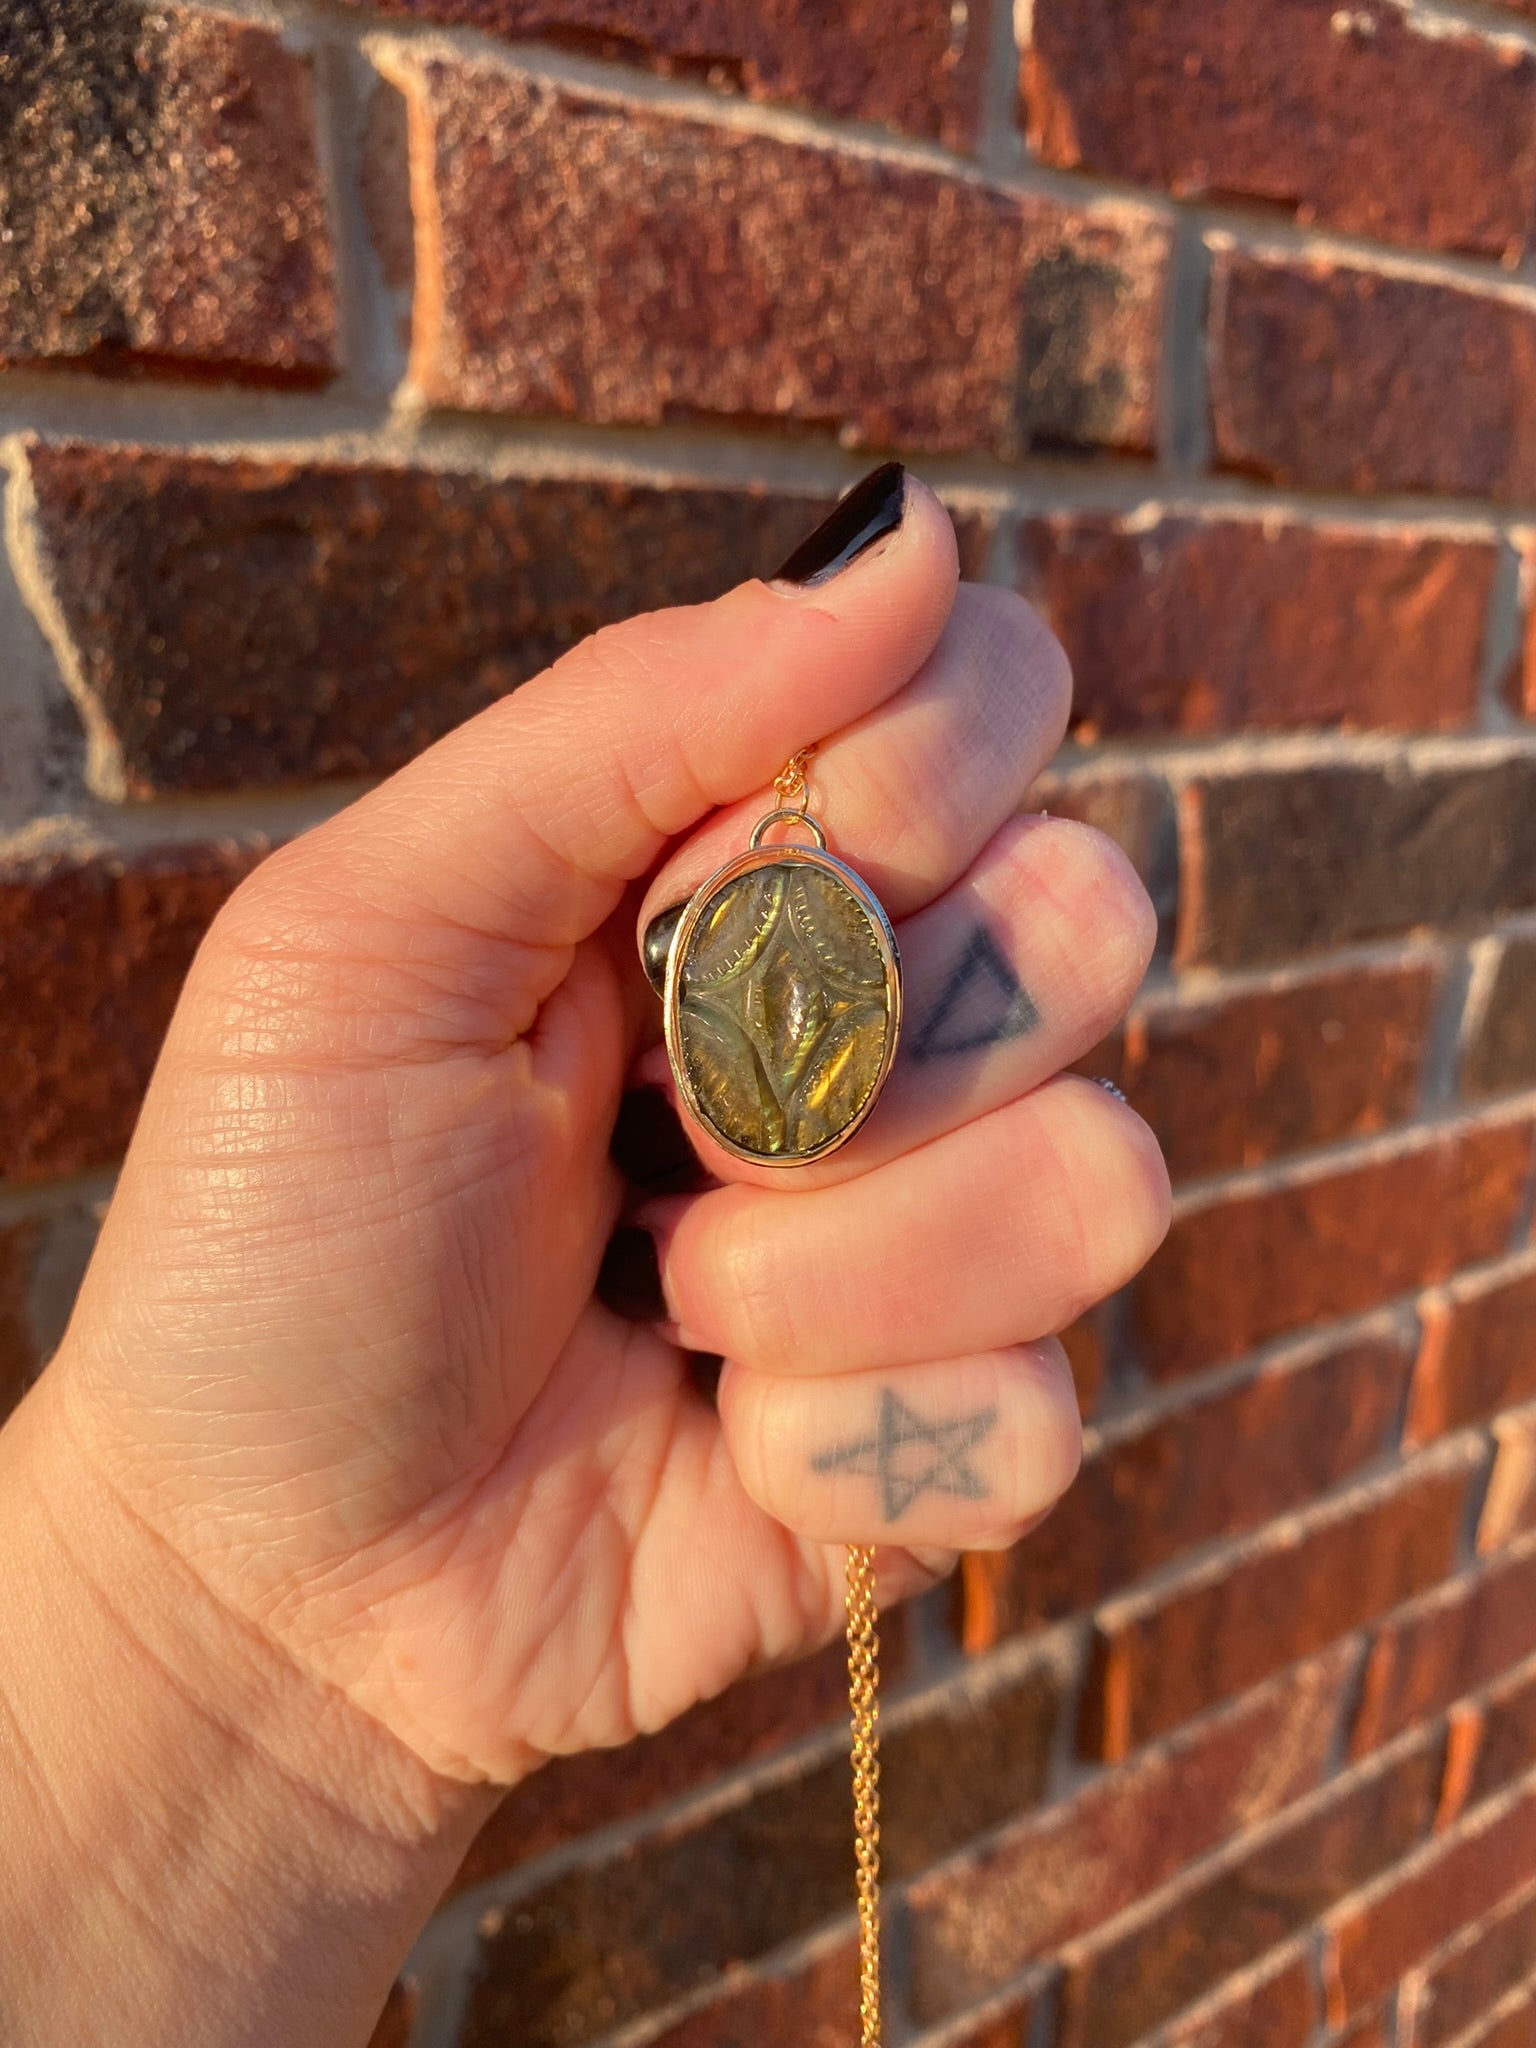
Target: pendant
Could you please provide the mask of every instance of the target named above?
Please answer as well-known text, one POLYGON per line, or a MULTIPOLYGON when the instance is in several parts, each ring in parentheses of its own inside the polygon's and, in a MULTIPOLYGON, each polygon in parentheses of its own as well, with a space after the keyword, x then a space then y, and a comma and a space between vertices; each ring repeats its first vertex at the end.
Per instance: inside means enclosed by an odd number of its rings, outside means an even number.
POLYGON ((901 1015, 901 975, 895 935, 877 898, 854 870, 827 852, 824 829, 805 807, 807 749, 795 756, 774 784, 782 803, 759 820, 745 850, 701 883, 681 915, 668 951, 664 992, 666 1049, 682 1102, 715 1141, 736 1158, 772 1166, 798 1166, 828 1155, 856 1132, 872 1109, 894 1060, 901 1015), (803 837, 769 845, 765 835, 784 827, 803 837))

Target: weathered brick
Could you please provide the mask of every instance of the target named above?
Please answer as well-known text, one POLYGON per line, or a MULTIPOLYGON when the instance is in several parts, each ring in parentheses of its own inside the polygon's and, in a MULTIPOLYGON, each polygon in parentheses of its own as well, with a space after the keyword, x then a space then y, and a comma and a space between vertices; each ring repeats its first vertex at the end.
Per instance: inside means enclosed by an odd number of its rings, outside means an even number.
POLYGON ((1146 2048, 1304 2048, 1313 2040, 1320 2021, 1320 2006, 1308 1957, 1294 1954, 1254 1983, 1244 1979, 1237 1990, 1218 1994, 1186 2019, 1159 2032, 1146 2048))
POLYGON ((1536 1888, 1527 1888, 1468 1936, 1459 1939, 1410 1983, 1405 1997, 1413 2013, 1412 2048, 1444 2048, 1529 1973, 1536 1950, 1536 1888))
POLYGON ((1496 1419, 1494 1426, 1496 1448, 1494 1465, 1478 1522, 1477 1550, 1484 1555, 1494 1552, 1536 1526, 1536 1406, 1496 1419))
POLYGON ((844 2048, 858 2022, 858 1950, 856 1938, 850 1937, 789 1971, 728 1982, 719 1998, 647 2039, 647 2048, 844 2048))
POLYGON ((1419 1305, 1422 1340, 1414 1372, 1406 1429, 1410 1443, 1421 1443, 1536 1396, 1536 1346, 1531 1339, 1536 1323, 1536 1267, 1461 1277, 1451 1287, 1425 1298, 1419 1305))
POLYGON ((1298 1521, 1281 1525, 1246 1556, 1221 1558, 1172 1584, 1108 1607, 1098 1618, 1094 1659, 1082 1706, 1080 1729, 1084 1753, 1113 1760, 1301 1656, 1310 1654, 1443 1578, 1454 1562, 1469 1483, 1476 1468, 1468 1454, 1377 1487, 1364 1501, 1329 1505, 1298 1521))
POLYGON ((129 0, 100 0, 64 15, 48 0, 9 0, 0 105, 0 360, 86 363, 97 369, 165 366, 247 376, 314 381, 335 368, 338 343, 332 256, 316 144, 310 67, 270 30, 176 7, 143 8, 129 0))
POLYGON ((1286 1675, 1192 1733, 1112 1777, 1101 1778, 1068 1801, 1013 1829, 972 1857, 922 1876, 909 1890, 906 1906, 914 2012, 923 2021, 939 2019, 997 1991, 1036 1958, 1119 1912, 1236 1830, 1257 1825, 1318 1784, 1326 1768, 1336 1720, 1350 1675, 1351 1661, 1332 1655, 1286 1675))
POLYGON ((41 1363, 28 1302, 33 1268, 41 1235, 41 1226, 32 1220, 0 1227, 0 1422, 10 1412, 26 1390, 41 1363))
POLYGON ((1523 501, 1536 494, 1536 300, 1388 273, 1327 257, 1265 254, 1224 246, 1216 251, 1211 287, 1210 362, 1214 448, 1219 463, 1293 486, 1348 492, 1423 491, 1523 501))
POLYGON ((1536 1791, 1489 1816, 1474 1813, 1457 1831, 1426 1850, 1408 1872, 1365 1902, 1343 1908, 1330 1923, 1324 1966, 1330 2015, 1337 2023, 1375 2000, 1458 1929, 1479 1918, 1527 1882, 1536 1863, 1536 1791))
POLYGON ((1494 544, 1401 532, 1387 534, 1281 519, 1063 513, 1025 523, 1021 536, 1024 587, 1043 604, 1073 663, 1075 722, 1086 737, 1165 732, 1202 734, 1318 726, 1440 730, 1468 724, 1478 709, 1479 653, 1496 556, 1494 544), (1402 661, 1405 640, 1415 648, 1412 663, 1402 661))
POLYGON ((1395 1862, 1422 1837, 1432 1818, 1439 1761, 1437 1744, 1428 1741, 1378 1772, 1347 1783, 1294 1819, 1276 1826, 1263 1842, 1143 1915, 1126 1931, 1068 1952, 1057 2048, 1120 2048, 1191 2004, 1213 1986, 1286 1940, 1327 1907, 1395 1862))
POLYGON ((976 139, 990 19, 988 0, 972 0, 964 10, 919 0, 844 0, 835 22, 793 0, 381 0, 381 12, 463 24, 510 38, 541 37, 662 72, 695 77, 758 100, 805 104, 844 117, 881 123, 969 151, 976 139))
POLYGON ((1177 951, 1185 963, 1235 966, 1273 960, 1426 925, 1455 926, 1536 904, 1536 755, 1407 769, 1403 763, 1337 764, 1193 777, 1183 790, 1180 814, 1183 900, 1177 951))
POLYGON ((1467 1778, 1465 1805, 1474 1806, 1513 1783, 1536 1763, 1536 1671, 1529 1666, 1496 1683, 1468 1714, 1475 1720, 1476 1749, 1467 1778))
MULTIPOLYGON (((498 2048, 514 2031, 520 2048, 574 2048, 680 1996, 713 1984, 731 1965, 757 1958, 844 1915, 851 1904, 845 1757, 839 1753, 799 1774, 769 1782, 720 1813, 667 1826, 605 1860, 567 1868, 483 1920, 462 2035, 463 2048, 498 2048)), ((1035 1801, 1042 1787, 1058 1701, 1056 1675, 1043 1663, 967 1691, 912 1703, 912 1712, 891 1715, 882 1735, 882 1783, 890 1789, 882 1827, 882 1864, 898 1880, 1035 1801)))
POLYGON ((1527 1546, 1523 1553, 1500 1560, 1471 1577, 1443 1587, 1381 1626, 1370 1651, 1351 1739, 1351 1753, 1359 1755, 1437 1713, 1536 1650, 1536 1550, 1527 1546))
POLYGON ((1032 145, 1047 163, 1123 178, 1183 195, 1231 195, 1293 210, 1300 219, 1383 240, 1517 258, 1530 230, 1536 175, 1536 64, 1527 53, 1437 24, 1432 32, 1387 4, 1341 10, 1324 0, 1189 0, 1173 9, 1146 0, 1036 0, 1022 78, 1032 145))
POLYGON ((1470 2028, 1457 2048, 1536 2048, 1536 1992, 1512 1995, 1498 2006, 1483 2025, 1470 2028))
POLYGON ((1118 1078, 1134 1106, 1157 1133, 1174 1180, 1227 1171, 1344 1138, 1368 1135, 1408 1118, 1416 1105, 1439 975, 1429 965, 1410 963, 1296 979, 1261 989, 1214 993, 1201 1001, 1152 997, 1132 1012, 1123 1033, 1124 1054, 1118 1078))
POLYGON ((1086 1461, 1075 1484, 1045 1523, 1011 1550, 968 1560, 967 1596, 989 1601, 995 1637, 1086 1608, 1205 1541, 1246 1532, 1321 1495, 1382 1452, 1393 1436, 1410 1363, 1404 1348, 1389 1338, 1369 1338, 1297 1364, 1263 1371, 1253 1379, 1111 1434, 1086 1461))
POLYGON ((431 405, 644 424, 700 415, 835 429, 846 444, 1017 453, 1030 446, 1150 447, 1168 233, 1158 220, 1119 202, 1086 210, 844 150, 799 143, 599 99, 491 70, 423 59, 398 74, 412 106, 413 174, 420 199, 413 377, 431 405))
POLYGON ((14 857, 0 863, 0 1175, 23 1181, 84 1171, 113 1162, 124 1150, 177 996, 202 934, 233 887, 256 862, 259 849, 249 844, 205 842, 164 846, 131 854, 14 857))
MULTIPOLYGON (((607 622, 656 605, 697 602, 774 563, 827 510, 826 498, 745 490, 663 488, 595 479, 492 479, 423 470, 203 459, 69 443, 34 447, 29 458, 42 546, 83 678, 115 759, 106 779, 136 797, 386 772, 607 622)), ((973 574, 988 530, 977 514, 957 518, 962 554, 973 574)))
POLYGON ((1463 1093, 1477 1098, 1536 1086, 1536 935, 1512 938, 1503 945, 1488 994, 1461 1057, 1460 1086, 1463 1093))
MULTIPOLYGON (((847 1715, 846 1651, 835 1643, 814 1656, 739 1683, 718 1698, 696 1706, 661 1731, 616 1750, 602 1750, 554 1760, 513 1790, 478 1834, 452 1887, 459 1892, 595 1829, 643 1812, 847 1715)), ((906 1616, 900 1609, 882 1618, 882 1666, 891 1685, 899 1686, 909 1664, 906 1616)))
POLYGON ((1210 1200, 1177 1216, 1167 1239, 1134 1288, 1133 1305, 1145 1366, 1158 1379, 1176 1378, 1233 1357, 1290 1329, 1363 1311, 1504 1250, 1519 1218, 1531 1153, 1531 1127, 1520 1123, 1430 1132, 1384 1157, 1210 1200))

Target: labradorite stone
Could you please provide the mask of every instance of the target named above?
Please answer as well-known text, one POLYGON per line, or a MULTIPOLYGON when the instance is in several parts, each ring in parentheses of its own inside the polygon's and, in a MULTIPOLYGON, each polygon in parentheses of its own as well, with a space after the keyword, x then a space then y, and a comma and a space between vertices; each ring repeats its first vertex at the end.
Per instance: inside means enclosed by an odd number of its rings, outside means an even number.
POLYGON ((768 862, 725 883, 708 901, 692 930, 680 966, 677 1029, 682 1059, 704 1118, 739 1148, 767 1157, 787 1159, 817 1152, 862 1115, 880 1076, 892 1019, 886 960, 869 913, 836 873, 809 863, 768 862))

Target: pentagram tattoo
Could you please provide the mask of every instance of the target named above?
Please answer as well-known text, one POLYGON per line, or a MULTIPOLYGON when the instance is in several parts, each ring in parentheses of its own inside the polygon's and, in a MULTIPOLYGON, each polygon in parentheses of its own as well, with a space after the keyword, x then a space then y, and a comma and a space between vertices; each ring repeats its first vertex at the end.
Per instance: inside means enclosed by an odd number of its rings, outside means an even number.
POLYGON ((911 1045, 910 1058, 921 1062, 977 1050, 1031 1032, 1041 1022, 1038 1007, 1012 970, 995 939, 984 926, 977 926, 948 976, 927 1016, 921 1021, 911 1045))
POLYGON ((949 1422, 926 1422, 887 1387, 883 1392, 874 1431, 816 1454, 811 1463, 816 1472, 847 1471, 876 1478, 880 1483, 885 1520, 893 1523, 927 1490, 971 1500, 987 1499, 989 1490, 967 1455, 988 1436, 997 1422, 997 1409, 993 1406, 949 1422))

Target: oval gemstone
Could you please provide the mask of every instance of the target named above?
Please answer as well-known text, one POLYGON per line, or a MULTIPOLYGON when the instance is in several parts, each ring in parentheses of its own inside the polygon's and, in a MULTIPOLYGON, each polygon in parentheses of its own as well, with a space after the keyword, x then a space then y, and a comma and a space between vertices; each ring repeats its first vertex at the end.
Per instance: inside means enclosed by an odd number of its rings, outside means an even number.
POLYGON ((726 881, 707 899, 686 941, 677 979, 675 1026, 680 1055, 699 1112, 721 1137, 745 1153, 787 1161, 817 1154, 863 1119, 885 1068, 894 994, 886 949, 867 908, 833 868, 810 861, 765 860, 726 881))

